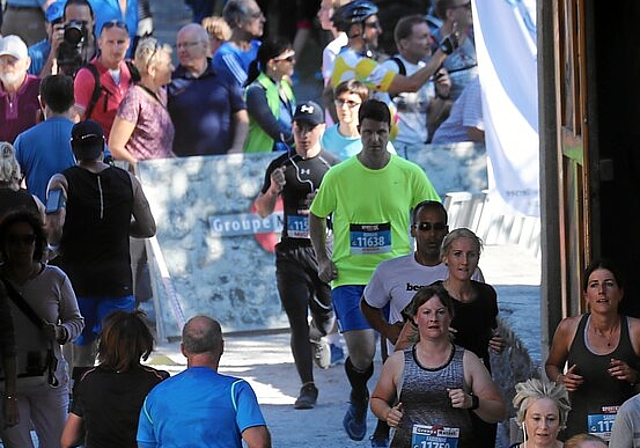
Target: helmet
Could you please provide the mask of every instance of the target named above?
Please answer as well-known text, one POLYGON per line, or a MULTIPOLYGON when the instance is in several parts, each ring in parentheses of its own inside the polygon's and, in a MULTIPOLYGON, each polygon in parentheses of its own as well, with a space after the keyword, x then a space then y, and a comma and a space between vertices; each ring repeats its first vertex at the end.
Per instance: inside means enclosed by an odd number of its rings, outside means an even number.
POLYGON ((348 31, 352 23, 360 23, 365 21, 370 16, 378 13, 378 7, 370 1, 366 0, 355 0, 342 6, 336 10, 331 18, 336 28, 340 31, 348 31))

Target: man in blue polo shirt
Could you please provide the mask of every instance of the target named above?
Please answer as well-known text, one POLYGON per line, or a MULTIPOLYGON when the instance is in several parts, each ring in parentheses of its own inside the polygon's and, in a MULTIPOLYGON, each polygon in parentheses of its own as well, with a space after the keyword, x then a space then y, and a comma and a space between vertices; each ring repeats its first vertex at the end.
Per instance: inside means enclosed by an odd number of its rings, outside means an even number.
POLYGON ((177 50, 180 64, 173 73, 173 79, 168 88, 168 109, 175 127, 175 134, 173 150, 177 156, 205 155, 216 155, 242 152, 248 129, 248 116, 240 87, 228 76, 215 71, 210 60, 207 56, 209 38, 205 29, 200 24, 188 24, 179 31, 177 37, 177 50))

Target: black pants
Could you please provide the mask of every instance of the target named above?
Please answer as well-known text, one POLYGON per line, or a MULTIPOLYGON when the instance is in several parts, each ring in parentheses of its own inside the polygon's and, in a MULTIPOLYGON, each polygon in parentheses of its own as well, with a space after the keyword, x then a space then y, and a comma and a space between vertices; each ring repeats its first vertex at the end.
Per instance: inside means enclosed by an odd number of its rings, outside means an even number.
POLYGON ((318 277, 318 267, 314 252, 311 246, 299 246, 281 242, 276 247, 276 274, 278 290, 283 307, 287 315, 291 329, 291 348, 298 373, 303 384, 313 381, 312 365, 312 350, 309 341, 309 334, 308 313, 310 312, 315 325, 321 334, 326 334, 333 328, 335 317, 331 300, 331 293, 329 284, 322 282, 318 277))

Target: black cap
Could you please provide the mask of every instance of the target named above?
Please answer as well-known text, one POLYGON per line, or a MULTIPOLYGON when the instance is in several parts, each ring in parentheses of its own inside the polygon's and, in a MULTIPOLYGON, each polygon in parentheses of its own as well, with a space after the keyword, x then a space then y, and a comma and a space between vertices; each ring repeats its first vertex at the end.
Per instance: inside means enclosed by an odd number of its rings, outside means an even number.
POLYGON ((322 108, 316 103, 312 101, 308 101, 298 105, 293 116, 293 120, 303 122, 314 126, 325 123, 324 116, 324 112, 322 108))
POLYGON ((71 134, 71 147, 77 160, 95 160, 104 150, 105 139, 103 130, 100 124, 91 119, 77 123, 73 126, 71 134))

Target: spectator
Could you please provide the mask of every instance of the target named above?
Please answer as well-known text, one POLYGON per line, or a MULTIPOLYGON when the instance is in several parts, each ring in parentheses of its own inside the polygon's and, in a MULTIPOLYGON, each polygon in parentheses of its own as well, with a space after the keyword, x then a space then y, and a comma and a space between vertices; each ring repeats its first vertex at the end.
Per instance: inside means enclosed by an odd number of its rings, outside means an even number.
POLYGON ((454 103, 449 116, 436 130, 433 136, 432 144, 445 144, 466 141, 470 141, 478 143, 484 143, 485 139, 482 105, 482 92, 479 77, 477 77, 469 83, 460 96, 454 103))
POLYGON ((431 444, 437 446, 456 446, 460 448, 475 448, 481 439, 471 424, 470 415, 475 415, 484 421, 493 423, 504 419, 506 409, 497 387, 476 355, 452 343, 450 337, 450 324, 455 312, 451 299, 442 287, 430 286, 418 291, 409 306, 408 317, 418 330, 420 336, 417 342, 406 350, 393 353, 385 363, 371 400, 371 408, 375 415, 396 429, 389 448, 401 448, 431 444), (457 434, 420 434, 414 429, 417 424, 459 429, 457 434))
POLYGON ((333 70, 335 60, 342 47, 348 45, 348 39, 346 33, 342 31, 338 31, 331 20, 335 10, 352 0, 322 0, 317 15, 322 29, 331 32, 333 40, 326 45, 322 53, 322 71, 323 83, 325 90, 323 97, 326 114, 326 123, 328 127, 337 121, 337 117, 333 105, 333 91, 330 85, 330 80, 333 70))
POLYGON ((72 120, 74 100, 74 87, 72 78, 65 75, 48 75, 40 83, 40 101, 43 108, 45 121, 40 123, 18 135, 15 142, 16 156, 26 178, 26 185, 29 191, 38 197, 42 202, 46 202, 46 189, 49 179, 55 174, 75 164, 70 142, 71 130, 74 124, 72 120))
POLYGON ((329 284, 318 279, 317 261, 309 238, 308 216, 310 203, 325 174, 339 160, 322 149, 318 141, 324 130, 324 115, 320 106, 313 102, 305 102, 298 106, 294 118, 295 151, 291 150, 272 161, 267 169, 262 189, 255 203, 259 215, 263 218, 273 213, 278 197, 282 197, 284 204, 284 224, 281 240, 276 247, 276 278, 281 301, 288 318, 291 329, 291 347, 295 362, 302 384, 300 394, 293 406, 297 409, 309 409, 315 406, 318 394, 313 375, 308 314, 312 315, 314 324, 321 337, 327 335, 335 323, 329 284))
POLYGON ((62 448, 69 448, 81 445, 86 448, 105 447, 135 447, 138 420, 143 401, 151 389, 169 376, 168 372, 141 365, 141 359, 146 361, 153 350, 154 338, 144 320, 145 316, 143 312, 114 311, 105 318, 98 349, 98 366, 85 373, 80 382, 75 388, 72 406, 62 436, 62 448))
POLYGON ((31 61, 29 73, 43 77, 53 72, 53 67, 57 67, 58 72, 74 76, 79 69, 95 57, 98 49, 94 31, 95 23, 95 17, 88 0, 55 0, 49 7, 46 14, 47 22, 47 38, 29 47, 28 50, 31 61), (64 44, 65 26, 73 22, 82 25, 82 42, 79 52, 80 58, 76 58, 78 48, 70 44, 64 44))
POLYGON ((509 448, 526 448, 530 447, 541 448, 555 448, 563 445, 557 438, 559 433, 566 425, 567 415, 571 408, 567 392, 564 386, 537 379, 530 379, 525 382, 518 383, 515 387, 516 393, 512 403, 516 409, 516 421, 522 429, 524 437, 524 442, 512 444, 509 448))
POLYGON ((26 210, 19 210, 6 215, 0 224, 1 255, 3 263, 0 269, 3 283, 13 298, 10 305, 16 332, 18 373, 20 378, 15 396, 20 414, 20 422, 13 426, 0 425, 0 434, 5 448, 34 448, 30 430, 34 428, 41 447, 59 447, 68 406, 69 393, 66 363, 60 346, 72 340, 82 331, 84 324, 71 283, 63 271, 58 268, 44 263, 47 240, 44 224, 38 215, 26 210))
POLYGON ((0 218, 8 212, 23 208, 40 215, 44 220, 44 205, 36 196, 31 194, 26 190, 21 188, 20 185, 23 177, 16 156, 14 147, 9 142, 0 142, 0 218))
MULTIPOLYGON (((392 101, 398 116, 398 133, 394 142, 396 147, 401 147, 405 149, 412 146, 426 144, 429 139, 427 118, 429 114, 443 107, 440 103, 446 102, 451 106, 448 100, 451 83, 446 70, 441 68, 435 74, 433 78, 421 86, 417 92, 402 92, 391 98, 385 98, 388 103, 392 101)), ((426 66, 426 61, 431 55, 431 37, 428 25, 424 15, 412 15, 399 20, 394 31, 394 36, 398 53, 383 63, 384 66, 400 74, 409 76, 426 66)))
POLYGON ((607 431, 605 425, 588 425, 588 415, 596 415, 595 419, 603 418, 603 407, 613 409, 634 395, 634 387, 640 380, 637 363, 640 352, 640 320, 619 313, 619 306, 624 294, 624 281, 618 268, 608 260, 595 260, 586 269, 584 274, 583 293, 589 312, 580 316, 568 317, 562 320, 556 330, 545 366, 546 373, 550 380, 566 385, 572 405, 567 424, 566 437, 588 431, 604 435, 607 431))
POLYGON ((478 75, 477 60, 472 28, 473 22, 471 0, 436 0, 435 7, 436 16, 442 21, 441 27, 432 33, 436 43, 451 33, 458 33, 458 47, 450 54, 446 58, 442 64, 449 73, 452 84, 450 92, 451 99, 455 101, 460 96, 467 85, 478 75))
MULTIPOLYGON (((322 136, 321 144, 324 149, 334 154, 341 160, 345 160, 359 153, 362 149, 362 143, 359 128, 359 123, 358 116, 361 104, 369 98, 369 91, 365 85, 359 81, 355 80, 349 80, 338 85, 335 89, 333 107, 337 112, 337 117, 338 123, 328 128, 322 136)), ((387 149, 389 153, 396 154, 393 144, 389 141, 387 144, 387 149)))
POLYGON ((175 128, 174 153, 179 156, 222 154, 242 152, 248 129, 248 117, 241 89, 233 80, 219 73, 213 68, 211 60, 207 58, 208 38, 206 30, 199 24, 188 24, 178 32, 177 41, 178 56, 180 64, 173 73, 173 79, 168 88, 168 108, 175 128))
POLYGON ((618 410, 613 427, 609 444, 613 448, 640 448, 640 394, 637 394, 625 401, 618 410))
POLYGON ((1 31, 1 36, 15 35, 19 36, 27 45, 31 45, 45 38, 46 38, 44 13, 48 4, 46 1, 38 0, 8 0, 2 4, 5 8, 1 31))
POLYGON ((138 28, 139 16, 138 0, 88 0, 95 14, 96 23, 95 28, 102 31, 104 26, 109 23, 118 23, 119 28, 125 26, 128 33, 129 40, 125 49, 127 57, 133 56, 132 48, 129 48, 129 44, 135 40, 138 28))
POLYGON ((13 35, 0 38, 0 114, 2 121, 0 128, 0 141, 6 141, 13 143, 18 134, 36 124, 40 106, 38 102, 38 94, 40 79, 27 73, 30 63, 27 47, 20 37, 13 35))
POLYGON ((249 119, 249 131, 243 152, 253 153, 258 152, 286 151, 293 144, 292 117, 296 107, 296 102, 290 77, 293 73, 295 62, 295 54, 289 42, 283 39, 265 41, 259 49, 256 59, 251 63, 245 94, 249 119))
POLYGON ((187 359, 187 370, 164 381, 153 389, 146 398, 140 415, 137 439, 139 448, 150 448, 166 446, 200 446, 234 448, 241 448, 243 440, 249 448, 271 448, 270 436, 253 390, 247 382, 238 378, 222 375, 217 372, 223 350, 223 342, 220 324, 207 316, 196 316, 188 321, 183 329, 181 351, 187 359))
POLYGON ((135 65, 141 77, 140 81, 129 90, 120 104, 109 138, 109 146, 114 158, 127 161, 132 167, 140 160, 144 160, 171 157, 175 130, 167 109, 167 95, 164 86, 170 82, 173 69, 171 58, 171 48, 167 45, 162 45, 154 38, 146 38, 141 40, 136 50, 135 65))
MULTIPOLYGON (((570 439, 564 444, 564 448, 606 448, 607 444, 600 438, 591 434, 582 433, 575 436, 570 439)), ((615 445, 609 445, 613 448, 617 448, 615 445)))
POLYGON ((105 134, 109 135, 119 106, 125 95, 133 83, 132 75, 129 68, 125 62, 126 51, 130 43, 129 33, 126 25, 120 21, 105 22, 101 29, 98 45, 100 51, 99 56, 91 61, 89 65, 79 70, 75 79, 75 108, 78 116, 83 120, 92 119, 99 123, 103 129, 105 134), (97 91, 100 95, 94 95, 97 91))
POLYGON ((208 57, 211 58, 223 43, 228 41, 231 37, 231 30, 228 24, 222 17, 216 16, 211 16, 202 18, 201 24, 206 30, 209 36, 209 40, 208 57))
POLYGON ((375 351, 375 334, 360 311, 359 304, 364 288, 379 262, 409 253, 411 249, 408 232, 410 209, 425 199, 440 199, 422 169, 416 165, 388 152, 386 148, 391 124, 390 111, 384 103, 374 100, 369 100, 360 107, 359 117, 363 150, 359 154, 337 165, 326 174, 311 207, 309 221, 311 238, 318 262, 319 278, 325 282, 332 281, 332 300, 349 352, 345 365, 346 374, 351 386, 350 404, 342 424, 350 439, 358 441, 365 438, 368 391, 367 383, 373 373, 373 355, 375 351), (332 213, 334 241, 332 256, 326 251, 326 219, 332 213))
POLYGON ((243 86, 246 82, 250 63, 255 60, 260 43, 257 39, 263 35, 265 18, 257 3, 253 0, 227 0, 223 10, 223 17, 232 29, 232 37, 220 47, 213 58, 213 68, 222 75, 228 76, 235 80, 238 86, 243 86))
POLYGON ((70 277, 78 297, 81 311, 86 320, 85 331, 75 340, 73 378, 77 380, 87 368, 93 367, 95 360, 95 340, 102 330, 101 325, 103 318, 113 310, 133 311, 135 305, 129 249, 129 237, 144 238, 155 235, 155 223, 139 181, 125 170, 105 164, 102 160, 105 142, 101 127, 96 121, 88 120, 74 125, 71 135, 71 146, 78 164, 52 177, 48 187, 47 196, 51 199, 52 195, 63 199, 47 216, 50 233, 49 238, 51 246, 59 246, 61 256, 56 261, 70 277))

